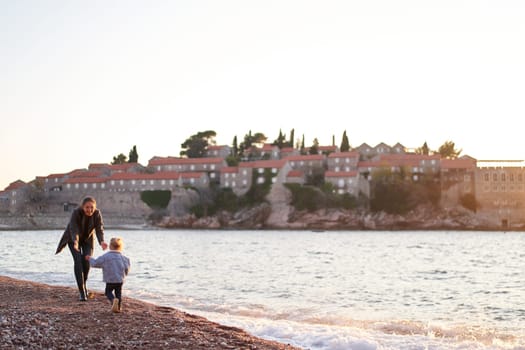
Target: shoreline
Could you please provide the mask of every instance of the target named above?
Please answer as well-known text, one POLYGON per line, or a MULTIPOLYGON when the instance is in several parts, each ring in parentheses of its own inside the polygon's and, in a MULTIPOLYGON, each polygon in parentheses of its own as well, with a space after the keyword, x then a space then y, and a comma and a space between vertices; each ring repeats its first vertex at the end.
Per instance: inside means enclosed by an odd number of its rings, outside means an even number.
POLYGON ((300 348, 256 337, 239 328, 221 325, 201 317, 184 312, 174 308, 161 306, 136 299, 127 297, 123 297, 123 313, 113 314, 105 296, 97 291, 94 298, 86 302, 78 302, 76 289, 71 287, 57 286, 17 279, 0 275, 0 344, 10 347, 28 349, 50 348, 57 349, 76 349, 80 348, 105 349, 225 349, 295 350, 300 348))

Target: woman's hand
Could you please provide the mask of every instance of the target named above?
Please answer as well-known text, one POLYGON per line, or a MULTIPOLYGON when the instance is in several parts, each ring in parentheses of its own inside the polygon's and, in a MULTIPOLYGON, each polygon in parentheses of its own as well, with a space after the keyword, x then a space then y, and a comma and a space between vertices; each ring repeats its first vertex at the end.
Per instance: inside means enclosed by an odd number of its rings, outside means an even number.
POLYGON ((101 242, 101 246, 103 250, 106 250, 108 247, 107 243, 103 242, 101 242))

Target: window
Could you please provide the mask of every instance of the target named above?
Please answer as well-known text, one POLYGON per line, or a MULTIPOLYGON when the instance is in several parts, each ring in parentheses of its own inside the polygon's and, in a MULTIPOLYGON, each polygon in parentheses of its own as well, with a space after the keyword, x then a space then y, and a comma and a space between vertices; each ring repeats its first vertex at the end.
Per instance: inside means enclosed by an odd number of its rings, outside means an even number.
POLYGON ((274 183, 276 182, 276 178, 275 177, 271 179, 271 182, 274 183))
POLYGON ((471 192, 471 189, 470 184, 465 184, 464 187, 464 192, 471 192))
POLYGON ((335 162, 336 164, 339 163, 339 158, 335 158, 335 162))
POLYGON ((349 185, 353 184, 353 180, 351 177, 349 180, 348 178, 348 183, 349 185))
POLYGON ((155 184, 155 180, 150 180, 149 184, 150 182, 150 185, 154 185, 155 184))
POLYGON ((492 192, 498 192, 498 186, 497 185, 493 185, 492 188, 492 192))
POLYGON ((229 178, 229 173, 226 173, 225 176, 225 178, 229 178))
POLYGON ((206 169, 207 169, 207 166, 209 165, 205 164, 204 164, 203 168, 206 169))
POLYGON ((484 174, 484 179, 485 181, 489 181, 489 174, 487 173, 484 174))
POLYGON ((434 165, 436 164, 436 160, 434 158, 432 161, 431 159, 431 164, 434 165))
POLYGON ((509 177, 509 181, 513 182, 514 180, 514 174, 510 174, 509 177))
POLYGON ((277 168, 272 168, 272 173, 275 174, 277 173, 277 168))
POLYGON ((96 187, 96 183, 93 183, 92 186, 93 189, 96 189, 97 185, 96 187))
POLYGON ((471 177, 470 179, 470 175, 464 175, 464 181, 466 182, 470 181, 471 177))
POLYGON ((225 181, 225 187, 229 187, 229 182, 227 181, 225 181))
POLYGON ((264 182, 264 177, 258 177, 257 179, 257 183, 259 184, 263 184, 264 182))
POLYGON ((522 180, 522 174, 518 174, 518 181, 521 182, 522 180))
POLYGON ((71 185, 69 184, 67 184, 66 187, 68 189, 70 189, 71 185))
POLYGON ((300 165, 303 166, 304 165, 304 161, 300 161, 300 165))
POLYGON ((237 173, 236 175, 236 173, 232 173, 232 178, 236 178, 237 173))
POLYGON ((166 184, 166 180, 161 180, 161 184, 164 185, 166 184))
POLYGON ((264 170, 263 168, 258 168, 258 173, 261 174, 265 171, 264 170))
POLYGON ((345 159, 346 163, 350 163, 350 159, 348 158, 345 159))
POLYGON ((506 174, 504 173, 502 174, 501 175, 501 181, 504 182, 506 181, 506 174))
POLYGON ((102 183, 101 186, 102 189, 106 188, 105 187, 105 183, 102 183))
POLYGON ((194 178, 190 178, 190 183, 193 184, 194 184, 195 180, 194 178))
POLYGON ((232 183, 232 187, 235 187, 236 186, 236 182, 234 180, 232 183))
POLYGON ((215 166, 213 163, 210 167, 211 170, 215 170, 215 166))
POLYGON ((120 180, 120 184, 121 186, 124 185, 124 181, 122 180, 120 180))
POLYGON ((157 170, 160 171, 161 171, 161 166, 157 166, 157 170))
POLYGON ((75 189, 78 189, 79 188, 79 184, 77 184, 79 183, 75 184, 75 189))
POLYGON ((195 170, 195 165, 192 164, 190 167, 190 170, 195 170))
POLYGON ((213 180, 216 176, 216 174, 215 173, 211 173, 210 176, 213 180))
POLYGON ((338 185, 338 187, 343 188, 344 186, 344 181, 343 179, 339 179, 337 183, 338 185))
POLYGON ((483 187, 484 192, 490 192, 490 186, 486 185, 483 187))
POLYGON ((496 175, 494 172, 493 177, 493 181, 497 181, 498 179, 497 173, 496 175))
POLYGON ((142 180, 141 184, 144 185, 146 185, 146 180, 142 180))
POLYGON ((245 178, 242 182, 242 183, 245 187, 247 185, 247 181, 245 178))
POLYGON ((88 185, 87 183, 84 183, 83 186, 84 189, 87 189, 88 185))
POLYGON ((501 187, 501 192, 506 192, 506 187, 507 186, 503 185, 501 187))
POLYGON ((290 162, 291 167, 294 167, 295 166, 295 162, 293 161, 290 162))
POLYGON ((137 183, 135 182, 137 181, 133 180, 131 181, 132 185, 135 185, 137 183))
POLYGON ((247 170, 243 170, 242 174, 245 175, 247 175, 247 170))
POLYGON ((174 184, 174 180, 169 180, 169 184, 172 185, 174 184))

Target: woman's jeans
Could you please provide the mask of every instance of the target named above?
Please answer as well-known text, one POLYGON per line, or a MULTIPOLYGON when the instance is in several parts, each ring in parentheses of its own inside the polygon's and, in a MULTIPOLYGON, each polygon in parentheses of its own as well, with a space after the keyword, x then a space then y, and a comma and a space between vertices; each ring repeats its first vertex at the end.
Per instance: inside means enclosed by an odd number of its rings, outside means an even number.
POLYGON ((79 247, 78 247, 80 251, 76 251, 73 247, 74 246, 72 242, 68 243, 69 248, 71 252, 74 262, 74 272, 79 292, 81 296, 87 297, 87 291, 86 284, 90 268, 90 262, 85 259, 87 255, 91 256, 94 250, 92 240, 88 240, 87 242, 79 242, 79 247))

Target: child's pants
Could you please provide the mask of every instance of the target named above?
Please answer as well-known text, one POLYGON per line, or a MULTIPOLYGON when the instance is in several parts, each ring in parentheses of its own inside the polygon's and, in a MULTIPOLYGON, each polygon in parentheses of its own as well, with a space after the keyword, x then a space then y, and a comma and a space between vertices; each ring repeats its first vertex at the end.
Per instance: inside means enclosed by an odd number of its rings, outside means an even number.
POLYGON ((121 294, 122 292, 122 287, 123 283, 106 283, 105 294, 108 299, 112 303, 116 297, 119 301, 119 307, 123 299, 122 298, 121 294), (114 290, 114 295, 113 293, 114 290))

